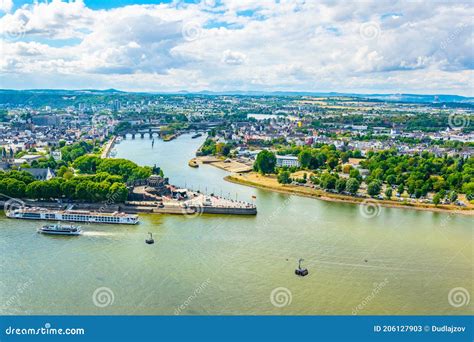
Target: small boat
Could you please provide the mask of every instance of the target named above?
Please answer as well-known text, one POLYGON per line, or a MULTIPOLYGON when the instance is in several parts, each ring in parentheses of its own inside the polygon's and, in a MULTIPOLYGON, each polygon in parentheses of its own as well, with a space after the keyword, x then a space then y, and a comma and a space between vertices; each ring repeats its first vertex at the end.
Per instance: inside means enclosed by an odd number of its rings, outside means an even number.
POLYGON ((198 168, 199 166, 199 165, 195 159, 193 159, 195 158, 191 159, 188 163, 189 166, 194 168, 198 168))
POLYGON ((54 235, 71 235, 75 236, 80 235, 82 234, 82 230, 80 226, 70 225, 53 224, 49 224, 43 226, 37 230, 39 232, 38 233, 54 235))
POLYGON ((194 135, 193 134, 192 139, 195 139, 202 136, 202 134, 200 133, 198 133, 194 135))

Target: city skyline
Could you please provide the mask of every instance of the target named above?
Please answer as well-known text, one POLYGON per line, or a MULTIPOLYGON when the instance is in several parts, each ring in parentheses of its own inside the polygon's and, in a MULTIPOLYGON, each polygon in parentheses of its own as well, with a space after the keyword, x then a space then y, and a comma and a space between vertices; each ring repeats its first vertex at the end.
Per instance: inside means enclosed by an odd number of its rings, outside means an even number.
POLYGON ((119 89, 124 91, 177 92, 184 90, 191 92, 208 91, 219 92, 246 91, 269 92, 276 91, 362 93, 451 94, 473 97, 472 76, 473 62, 472 39, 472 5, 467 2, 450 3, 436 2, 428 7, 421 2, 364 2, 360 3, 291 1, 267 2, 205 0, 188 2, 124 1, 114 2, 118 8, 104 1, 16 1, 2 0, 0 4, 0 31, 2 55, 0 61, 1 88, 22 89, 119 89))

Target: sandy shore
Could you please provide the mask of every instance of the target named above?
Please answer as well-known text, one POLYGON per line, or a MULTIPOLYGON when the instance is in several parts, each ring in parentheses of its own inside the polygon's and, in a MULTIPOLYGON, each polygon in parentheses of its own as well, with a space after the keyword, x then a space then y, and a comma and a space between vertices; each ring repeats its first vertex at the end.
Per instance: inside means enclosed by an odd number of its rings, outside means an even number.
POLYGON ((198 157, 191 159, 190 164, 198 164, 196 165, 204 164, 208 164, 226 171, 233 173, 243 173, 252 171, 252 167, 245 164, 237 161, 233 159, 229 159, 227 163, 223 160, 216 157, 210 156, 201 156, 203 157, 198 157))
POLYGON ((243 174, 233 174, 224 178, 226 181, 282 193, 291 194, 319 199, 324 201, 341 202, 359 204, 369 200, 385 207, 400 208, 439 212, 474 216, 474 210, 471 208, 461 208, 456 206, 446 205, 438 205, 436 208, 434 205, 421 203, 407 203, 390 200, 384 200, 372 199, 365 197, 356 197, 326 192, 322 190, 293 185, 283 185, 277 182, 276 176, 263 176, 254 172, 243 174))

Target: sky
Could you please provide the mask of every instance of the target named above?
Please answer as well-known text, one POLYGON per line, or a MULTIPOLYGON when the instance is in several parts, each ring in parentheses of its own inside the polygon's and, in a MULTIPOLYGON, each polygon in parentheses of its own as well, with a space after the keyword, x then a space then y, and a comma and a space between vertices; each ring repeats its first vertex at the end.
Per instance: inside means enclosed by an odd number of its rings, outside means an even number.
POLYGON ((52 0, 48 1, 0 0, 0 88, 19 89, 47 88, 56 89, 105 89, 112 88, 128 91, 174 92, 179 91, 288 91, 386 93, 450 94, 474 96, 473 1, 374 0, 345 1, 329 0, 232 0, 142 1, 52 0))

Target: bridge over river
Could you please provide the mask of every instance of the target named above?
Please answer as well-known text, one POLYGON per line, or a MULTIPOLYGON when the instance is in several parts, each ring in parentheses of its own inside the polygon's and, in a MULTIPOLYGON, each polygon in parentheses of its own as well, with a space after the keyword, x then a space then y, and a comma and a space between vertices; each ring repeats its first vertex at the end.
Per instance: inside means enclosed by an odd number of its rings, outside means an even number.
MULTIPOLYGON (((166 129, 167 125, 163 124, 158 126, 154 125, 142 125, 135 127, 132 126, 131 128, 121 131, 119 135, 126 139, 126 135, 131 135, 133 140, 137 136, 143 138, 146 136, 155 136, 159 137, 165 134, 169 134, 166 129)), ((191 123, 187 131, 197 130, 197 131, 210 129, 221 125, 225 124, 226 120, 221 120, 217 121, 206 121, 191 123)))

